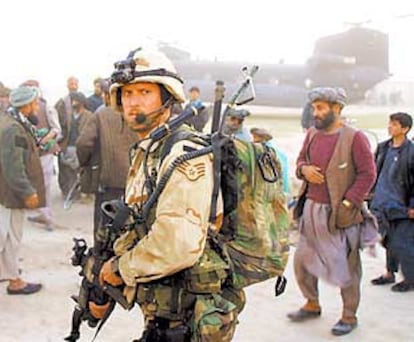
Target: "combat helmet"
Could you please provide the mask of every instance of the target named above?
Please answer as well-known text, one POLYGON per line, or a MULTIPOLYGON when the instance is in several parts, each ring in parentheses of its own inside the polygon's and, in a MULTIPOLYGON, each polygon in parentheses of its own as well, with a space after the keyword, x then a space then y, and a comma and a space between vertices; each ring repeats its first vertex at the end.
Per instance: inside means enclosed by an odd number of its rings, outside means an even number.
POLYGON ((181 103, 185 102, 185 97, 183 85, 183 81, 177 72, 171 61, 162 53, 158 51, 144 48, 139 48, 130 52, 126 60, 121 61, 114 63, 115 70, 112 74, 110 92, 111 104, 115 110, 122 112, 121 94, 121 90, 124 85, 142 82, 147 82, 160 84, 164 86, 166 90, 170 93, 176 102, 181 103))

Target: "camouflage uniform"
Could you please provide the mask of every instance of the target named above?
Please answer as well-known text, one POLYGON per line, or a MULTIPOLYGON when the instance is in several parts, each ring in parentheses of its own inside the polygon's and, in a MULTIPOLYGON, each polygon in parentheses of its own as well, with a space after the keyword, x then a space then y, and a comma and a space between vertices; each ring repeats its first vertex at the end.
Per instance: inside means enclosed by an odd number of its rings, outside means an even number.
MULTIPOLYGON (((168 328, 191 326, 194 342, 201 337, 214 341, 230 341, 233 334, 237 313, 236 305, 226 299, 238 302, 240 309, 244 304, 244 294, 229 288, 223 291, 222 284, 227 276, 227 264, 206 246, 207 234, 209 228, 210 196, 213 190, 212 156, 206 155, 185 163, 174 171, 158 201, 152 220, 150 232, 131 248, 137 238, 136 233, 128 233, 117 241, 114 249, 119 257, 119 271, 124 281, 130 289, 137 287, 137 300, 144 314, 147 326, 160 319, 168 321, 168 328), (219 306, 222 313, 214 317, 219 321, 211 323, 205 317, 206 311, 219 306), (195 276, 206 276, 202 283, 195 276), (172 307, 174 302, 180 303, 174 308, 172 307)), ((127 180, 126 193, 126 202, 132 207, 141 207, 148 197, 143 168, 144 151, 150 142, 144 141, 135 148, 135 153, 127 180)), ((163 142, 153 148, 148 159, 149 173, 156 174, 158 181, 174 160, 190 149, 198 149, 202 147, 191 141, 186 140, 177 142, 162 162, 159 161, 159 154, 163 147, 163 142)), ((222 216, 222 203, 220 199, 218 207, 219 221, 222 216)))
MULTIPOLYGON (((210 224, 210 206, 214 183, 212 155, 204 155, 177 165, 173 162, 180 156, 203 148, 201 140, 194 132, 189 132, 192 138, 174 139, 176 132, 154 143, 149 139, 142 140, 132 151, 132 164, 128 174, 125 195, 126 202, 139 216, 151 193, 148 176, 153 186, 158 187, 161 179, 174 163, 175 167, 154 207, 145 218, 145 223, 136 225, 135 229, 124 234, 115 242, 114 251, 118 258, 115 267, 126 285, 124 293, 130 302, 136 300, 143 311, 146 328, 141 341, 230 341, 234 332, 238 313, 244 305, 244 296, 242 291, 238 291, 224 284, 228 278, 229 265, 208 236, 209 231, 213 231, 220 227, 223 214, 223 203, 220 195, 217 205, 217 221, 210 224)), ((182 82, 172 64, 164 55, 154 51, 139 49, 126 62, 127 68, 123 67, 112 75, 112 80, 116 79, 110 89, 111 103, 117 111, 123 112, 122 104, 119 100, 121 88, 126 84, 141 82, 156 83, 163 86, 176 102, 183 103, 185 99, 182 82)))

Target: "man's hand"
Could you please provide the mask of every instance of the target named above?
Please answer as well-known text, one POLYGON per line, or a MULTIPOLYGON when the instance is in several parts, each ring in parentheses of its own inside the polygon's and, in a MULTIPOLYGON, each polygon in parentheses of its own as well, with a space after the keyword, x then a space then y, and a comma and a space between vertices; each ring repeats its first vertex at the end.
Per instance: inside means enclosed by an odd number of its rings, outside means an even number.
POLYGON ((115 274, 113 266, 114 258, 111 259, 105 262, 100 272, 99 279, 99 281, 102 286, 106 283, 115 287, 123 284, 124 283, 122 279, 122 278, 115 274))
POLYGON ((319 167, 312 165, 305 165, 301 167, 301 172, 304 177, 309 183, 314 184, 322 184, 325 182, 325 178, 323 174, 322 175, 321 170, 319 167))
POLYGON ((103 318, 109 308, 110 303, 107 303, 103 305, 99 305, 91 301, 89 301, 89 309, 93 317, 94 317, 99 320, 103 318))
POLYGON ((34 209, 38 208, 39 204, 39 199, 37 193, 35 193, 25 198, 24 201, 25 207, 29 209, 34 209))
POLYGON ((56 132, 52 131, 49 132, 49 133, 42 137, 41 141, 40 139, 40 144, 44 145, 48 143, 50 141, 56 138, 56 132))
POLYGON ((409 208, 408 211, 408 215, 409 219, 414 219, 414 208, 409 208))
POLYGON ((55 133, 57 132, 51 131, 41 139, 40 142, 41 149, 47 152, 53 150, 54 153, 59 152, 60 150, 59 146, 57 145, 56 138, 57 134, 55 133))

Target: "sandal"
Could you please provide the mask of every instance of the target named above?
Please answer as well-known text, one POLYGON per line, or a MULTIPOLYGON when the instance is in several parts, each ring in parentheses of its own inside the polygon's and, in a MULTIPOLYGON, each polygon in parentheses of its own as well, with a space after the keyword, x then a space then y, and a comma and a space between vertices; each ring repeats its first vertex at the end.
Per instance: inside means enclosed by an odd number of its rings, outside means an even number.
POLYGON ((331 330, 331 333, 336 336, 340 336, 348 334, 354 330, 357 326, 357 322, 351 323, 347 323, 341 320, 339 320, 333 327, 331 330))
POLYGON ((302 322, 311 319, 319 318, 321 315, 321 310, 317 311, 311 311, 305 310, 301 308, 299 310, 288 314, 287 317, 293 322, 302 322))
POLYGON ((381 285, 390 284, 395 282, 395 277, 393 276, 389 277, 381 275, 380 277, 376 278, 371 280, 371 284, 376 285, 381 285))
POLYGON ((414 290, 414 283, 409 282, 405 281, 401 281, 403 282, 398 283, 390 288, 394 292, 407 292, 411 290, 414 290))
POLYGON ((35 293, 39 291, 42 287, 42 285, 41 284, 31 283, 27 283, 25 287, 18 289, 12 289, 8 287, 7 288, 7 293, 10 295, 18 295, 22 294, 23 295, 27 295, 35 293))

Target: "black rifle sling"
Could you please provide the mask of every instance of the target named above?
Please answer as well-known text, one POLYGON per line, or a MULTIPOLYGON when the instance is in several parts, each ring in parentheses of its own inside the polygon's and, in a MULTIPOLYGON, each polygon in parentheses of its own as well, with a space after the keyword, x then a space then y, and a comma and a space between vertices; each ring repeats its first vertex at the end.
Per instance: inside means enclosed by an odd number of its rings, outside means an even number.
POLYGON ((211 128, 211 134, 218 132, 220 124, 221 118, 222 103, 223 101, 225 89, 224 84, 222 81, 216 81, 215 96, 215 100, 213 110, 213 118, 211 128))
POLYGON ((216 223, 217 211, 217 205, 218 197, 220 189, 221 175, 221 141, 219 133, 215 133, 212 137, 212 146, 214 159, 213 160, 213 189, 210 206, 210 211, 209 222, 212 224, 216 223))

